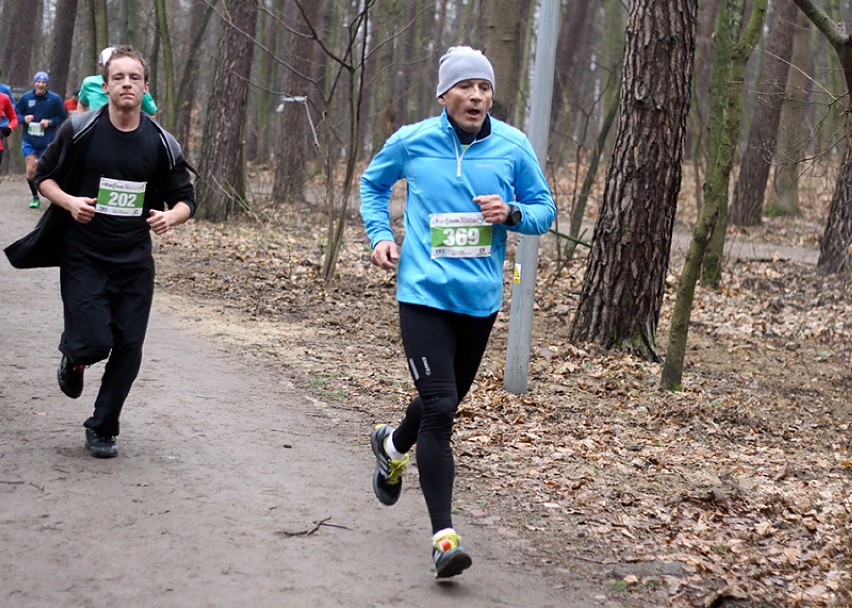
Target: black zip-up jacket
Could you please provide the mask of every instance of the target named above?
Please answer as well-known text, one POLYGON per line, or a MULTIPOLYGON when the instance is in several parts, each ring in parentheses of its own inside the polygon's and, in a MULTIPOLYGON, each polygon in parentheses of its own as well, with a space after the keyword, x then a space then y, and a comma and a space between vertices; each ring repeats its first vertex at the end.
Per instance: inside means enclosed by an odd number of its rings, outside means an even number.
MULTIPOLYGON (((79 188, 80 164, 83 160, 93 132, 102 114, 107 111, 108 105, 95 111, 74 115, 62 125, 54 141, 48 148, 38 164, 34 180, 37 184, 46 179, 54 179, 65 192, 76 194, 79 188)), ((69 212, 57 205, 50 204, 32 232, 3 249, 12 266, 19 268, 31 268, 56 266, 60 264, 64 243, 63 233, 68 221, 73 221, 69 212)), ((194 189, 189 173, 195 171, 183 157, 180 146, 173 136, 148 115, 142 112, 141 120, 150 120, 156 129, 167 154, 168 166, 157 178, 149 182, 145 195, 146 201, 150 201, 153 208, 165 210, 166 206, 182 201, 191 207, 191 214, 195 213, 194 189)))

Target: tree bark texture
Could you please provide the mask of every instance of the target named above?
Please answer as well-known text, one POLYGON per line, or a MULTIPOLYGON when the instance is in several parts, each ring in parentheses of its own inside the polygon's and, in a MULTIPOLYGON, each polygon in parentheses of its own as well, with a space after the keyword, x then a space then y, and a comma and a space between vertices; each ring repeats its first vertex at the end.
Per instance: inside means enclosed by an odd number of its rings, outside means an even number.
POLYGON ((731 163, 724 162, 723 158, 733 159, 736 137, 730 139, 728 130, 722 126, 730 118, 729 105, 733 99, 732 88, 737 87, 737 97, 741 98, 743 77, 735 78, 733 73, 737 43, 743 23, 746 0, 722 0, 718 14, 715 35, 715 51, 711 76, 710 93, 711 97, 709 130, 708 134, 709 160, 704 190, 704 206, 712 203, 707 199, 714 198, 712 204, 718 208, 717 219, 704 255, 702 275, 702 282, 715 288, 721 283, 722 264, 727 225, 731 163))
POLYGON ((50 66, 50 89, 63 97, 77 88, 76 82, 68 85, 69 67, 73 42, 78 0, 59 0, 56 9, 55 28, 51 37, 50 66))
POLYGON ((504 121, 513 119, 519 90, 517 77, 521 69, 520 61, 521 53, 520 47, 521 25, 516 0, 492 0, 480 4, 479 19, 479 47, 492 63, 495 74, 495 90, 492 113, 497 118, 504 121))
POLYGON ((817 265, 818 270, 824 273, 837 273, 852 270, 852 147, 849 143, 852 139, 852 122, 849 117, 852 106, 852 40, 843 26, 837 23, 818 5, 811 0, 795 0, 796 4, 822 33, 836 51, 843 70, 847 93, 847 107, 845 133, 847 142, 845 158, 836 182, 825 230, 821 241, 820 254, 817 265))
MULTIPOLYGON (((303 200, 307 169, 305 164, 316 155, 311 153, 314 145, 308 120, 308 111, 313 111, 308 103, 285 102, 279 115, 278 126, 279 137, 275 155, 274 193, 286 201, 296 199, 303 200)), ((285 34, 287 51, 286 58, 292 69, 288 70, 284 77, 284 90, 286 95, 307 97, 316 85, 311 78, 315 75, 312 62, 314 41, 307 33, 308 29, 303 22, 306 18, 317 31, 321 29, 320 16, 321 2, 311 2, 304 5, 305 15, 304 19, 298 11, 290 11, 294 18, 291 23, 300 24, 294 28, 303 34, 285 34)))
MULTIPOLYGON (((593 10, 590 0, 579 0, 570 3, 562 9, 563 16, 557 43, 556 63, 554 79, 553 101, 551 111, 551 131, 557 133, 569 133, 576 113, 574 107, 580 102, 577 98, 579 82, 573 79, 577 72, 577 66, 583 63, 582 52, 586 38, 585 34, 591 27, 593 10)), ((551 137, 549 141, 549 151, 555 153, 561 145, 559 138, 551 137)))
POLYGON ((799 163, 803 157, 806 145, 806 139, 803 133, 806 123, 806 112, 809 99, 809 76, 804 70, 808 64, 811 50, 811 32, 808 28, 808 18, 800 13, 793 38, 793 46, 791 64, 788 75, 785 96, 782 107, 775 152, 773 157, 774 167, 769 203, 772 211, 780 215, 798 215, 800 211, 798 187, 799 175, 799 163))
POLYGON ((672 308, 671 323, 666 359, 662 370, 661 385, 670 390, 680 390, 690 321, 696 287, 710 239, 717 227, 717 221, 722 212, 727 193, 742 118, 743 86, 748 59, 760 39, 765 20, 767 0, 754 0, 750 20, 742 35, 738 36, 739 27, 728 28, 740 24, 737 15, 744 13, 744 0, 724 0, 723 9, 719 14, 718 43, 725 48, 716 56, 726 58, 727 65, 718 64, 713 67, 726 75, 727 86, 719 91, 723 109, 720 124, 712 124, 711 130, 716 131, 709 140, 716 142, 717 149, 711 151, 712 162, 708 170, 705 203, 695 228, 677 286, 675 303, 672 308))
POLYGON ((199 217, 215 221, 227 220, 237 208, 245 205, 245 176, 243 142, 248 94, 248 84, 245 75, 250 73, 254 47, 253 38, 256 30, 257 4, 251 0, 222 0, 222 14, 227 20, 223 25, 219 41, 211 94, 203 132, 196 194, 199 205, 199 217))
POLYGON ((793 0, 777 0, 774 5, 773 20, 766 43, 766 57, 762 76, 756 84, 756 107, 751 121, 746 151, 740 164, 731 207, 730 220, 733 225, 751 226, 760 224, 767 183, 773 155, 784 97, 798 10, 793 0))
POLYGON ((191 40, 186 62, 183 66, 183 72, 176 99, 178 116, 174 133, 183 148, 185 155, 190 155, 194 148, 194 143, 190 135, 193 122, 193 112, 195 108, 199 66, 199 50, 202 44, 204 35, 207 31, 213 11, 213 6, 199 0, 194 2, 190 11, 190 21, 189 32, 191 40))
POLYGON ((817 267, 820 272, 827 273, 852 272, 852 143, 852 133, 847 126, 847 149, 845 161, 838 177, 832 199, 826 226, 820 245, 820 252, 817 267))
POLYGON ((12 25, 9 29, 8 38, 4 40, 3 62, 2 66, 7 77, 9 85, 26 89, 31 88, 33 75, 36 71, 32 69, 31 60, 36 40, 37 27, 40 22, 40 15, 36 15, 31 4, 27 2, 14 2, 11 17, 12 25))
POLYGON ((646 358, 659 359, 656 349, 656 336, 670 251, 672 231, 682 173, 683 139, 690 102, 690 88, 694 57, 697 0, 638 0, 632 3, 627 23, 620 114, 613 155, 607 173, 604 198, 585 275, 581 298, 571 331, 571 339, 598 343, 610 348, 623 346, 626 341, 646 358))
POLYGON ((405 68, 396 59, 395 48, 401 45, 395 30, 399 22, 400 0, 386 0, 382 4, 382 8, 373 13, 373 42, 374 48, 370 53, 370 60, 366 66, 371 93, 369 112, 372 116, 371 154, 378 152, 389 136, 400 127, 400 118, 397 114, 394 91, 394 83, 397 71, 405 68))

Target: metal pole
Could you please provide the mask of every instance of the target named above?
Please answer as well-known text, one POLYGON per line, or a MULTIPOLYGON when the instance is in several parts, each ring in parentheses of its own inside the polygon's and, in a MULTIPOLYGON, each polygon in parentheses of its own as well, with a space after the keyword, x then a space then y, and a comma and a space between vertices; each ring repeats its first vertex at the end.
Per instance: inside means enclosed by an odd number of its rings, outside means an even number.
MULTIPOLYGON (((531 343, 531 335, 539 241, 539 236, 519 235, 514 268, 506 365, 504 373, 504 389, 517 395, 526 392, 528 384, 528 372, 531 343)), ((560 0, 542 0, 539 10, 537 37, 528 132, 528 136, 543 171, 545 169, 548 143, 557 40, 560 26, 560 0)))

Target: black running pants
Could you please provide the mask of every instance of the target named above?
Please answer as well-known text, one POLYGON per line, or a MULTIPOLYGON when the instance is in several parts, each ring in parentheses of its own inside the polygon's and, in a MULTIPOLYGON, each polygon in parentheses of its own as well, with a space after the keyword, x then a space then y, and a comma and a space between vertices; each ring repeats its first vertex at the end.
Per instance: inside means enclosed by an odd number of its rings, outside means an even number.
POLYGON ((64 328, 58 349, 73 363, 87 365, 108 359, 94 406, 94 413, 83 424, 102 435, 118 435, 121 410, 141 367, 142 351, 152 302, 154 285, 154 260, 150 257, 133 264, 113 264, 70 252, 63 260, 60 269, 60 283, 64 312, 64 328))
POLYGON ((405 453, 416 443, 416 456, 421 486, 430 516, 433 532, 452 527, 451 505, 455 471, 453 454, 450 442, 457 406, 470 389, 485 350, 497 313, 482 318, 469 316, 418 305, 400 303, 400 326, 406 357, 418 394, 410 403, 403 420, 393 435, 393 442, 398 451, 405 453))

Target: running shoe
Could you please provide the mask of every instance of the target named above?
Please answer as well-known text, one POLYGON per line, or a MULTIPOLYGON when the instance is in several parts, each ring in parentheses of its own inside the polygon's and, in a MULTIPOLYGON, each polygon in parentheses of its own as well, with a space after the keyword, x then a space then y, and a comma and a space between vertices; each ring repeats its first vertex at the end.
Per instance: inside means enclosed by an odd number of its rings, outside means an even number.
POLYGON ((112 458, 118 456, 118 450, 114 436, 101 435, 92 429, 86 427, 85 434, 85 446, 90 452, 93 457, 98 458, 112 458))
POLYGON ((370 434, 371 445, 377 461, 373 476, 373 486, 374 492, 379 501, 386 505, 392 505, 396 503, 401 495, 402 485, 401 477, 405 470, 409 461, 409 457, 406 453, 402 459, 393 460, 385 453, 384 445, 386 438, 394 431, 393 427, 383 424, 378 424, 370 434))
POLYGON ((63 393, 69 397, 76 399, 81 395, 83 388, 85 367, 82 365, 74 365, 63 353, 57 372, 57 378, 59 386, 63 393))
POLYGON ((39 208, 40 204, 40 199, 37 197, 33 197, 29 205, 29 208, 39 208))
POLYGON ((472 559, 470 556, 460 544, 461 537, 453 532, 449 532, 433 541, 432 557, 435 564, 435 578, 448 578, 459 574, 472 565, 472 559))

